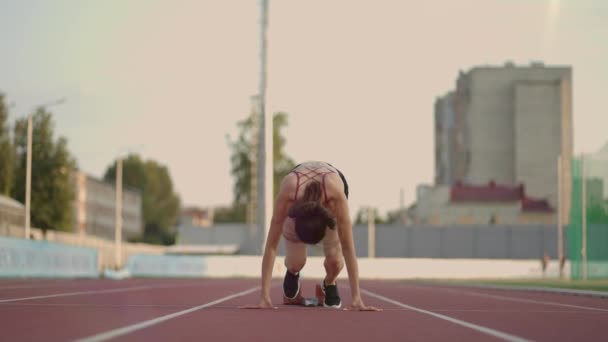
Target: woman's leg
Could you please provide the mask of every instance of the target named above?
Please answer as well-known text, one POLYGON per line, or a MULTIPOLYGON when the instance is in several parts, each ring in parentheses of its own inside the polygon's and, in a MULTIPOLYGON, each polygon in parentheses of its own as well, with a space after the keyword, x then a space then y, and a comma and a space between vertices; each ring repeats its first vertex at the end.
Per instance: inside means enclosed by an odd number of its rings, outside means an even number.
POLYGON ((298 296, 300 296, 300 284, 299 273, 306 263, 307 253, 306 246, 304 243, 300 242, 295 231, 294 221, 289 219, 284 224, 282 233, 286 248, 285 265, 287 269, 283 283, 284 297, 284 303, 288 304, 293 300, 298 300, 298 296))
POLYGON ((306 263, 307 255, 306 245, 300 242, 298 243, 294 242, 284 239, 285 243, 286 250, 285 263, 286 268, 290 273, 295 274, 299 273, 306 263))
POLYGON ((325 257, 324 265, 326 272, 326 277, 321 285, 321 289, 323 302, 323 306, 327 307, 338 308, 342 306, 336 282, 337 278, 344 266, 344 261, 340 244, 337 232, 335 229, 328 229, 323 242, 325 257))
POLYGON ((326 235, 323 241, 323 247, 325 256, 324 265, 326 272, 325 284, 330 285, 335 284, 337 278, 339 274, 344 267, 344 259, 342 253, 341 247, 336 229, 327 229, 326 235))

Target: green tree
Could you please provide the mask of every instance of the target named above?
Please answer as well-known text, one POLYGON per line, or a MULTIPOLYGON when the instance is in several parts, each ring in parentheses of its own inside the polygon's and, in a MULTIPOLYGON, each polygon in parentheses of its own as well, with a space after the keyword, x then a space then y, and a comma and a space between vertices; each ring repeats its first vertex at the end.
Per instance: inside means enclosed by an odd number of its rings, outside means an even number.
MULTIPOLYGON (((368 208, 360 208, 357 213, 356 216, 355 220, 355 224, 367 224, 368 222, 368 208)), ((377 208, 373 208, 374 216, 374 220, 375 224, 383 224, 387 222, 379 215, 378 210, 377 208)))
POLYGON ((214 208, 214 219, 213 217, 214 222, 220 222, 224 223, 229 222, 244 222, 246 217, 246 205, 237 205, 235 206, 226 206, 218 207, 214 208))
POLYGON ((15 158, 13 145, 10 139, 9 129, 7 121, 8 121, 8 109, 5 102, 5 98, 4 94, 0 93, 0 195, 10 196, 10 191, 13 185, 13 178, 15 169, 14 158, 15 158))
MULTIPOLYGON (((233 202, 231 208, 223 208, 219 211, 220 215, 216 212, 214 219, 217 222, 245 222, 246 218, 246 205, 252 200, 251 187, 251 178, 252 156, 254 155, 256 146, 252 143, 251 138, 254 132, 254 123, 251 116, 237 123, 239 130, 239 134, 236 140, 232 141, 228 138, 229 147, 232 151, 231 158, 231 172, 234 179, 233 194, 233 202)), ((286 139, 283 134, 283 130, 288 124, 288 114, 284 112, 278 112, 273 115, 273 160, 274 170, 273 174, 274 196, 277 195, 282 178, 295 166, 294 161, 285 152, 286 139)))
MULTIPOLYGON (((174 243, 175 236, 172 231, 177 219, 180 208, 180 200, 178 196, 174 191, 173 185, 168 168, 152 160, 144 161, 137 155, 129 155, 123 162, 123 185, 140 190, 142 195, 142 213, 144 224, 144 234, 141 240, 148 243, 163 244, 168 245, 174 243)), ((110 182, 115 182, 116 170, 116 161, 112 165, 107 168, 104 176, 104 180, 110 182)))
MULTIPOLYGON (((44 229, 62 230, 67 231, 72 230, 72 217, 73 185, 71 179, 71 175, 76 166, 75 160, 70 154, 67 147, 67 140, 63 137, 54 140, 54 126, 51 113, 41 108, 36 111, 32 118, 33 127, 31 183, 31 218, 32 226, 44 229)), ((16 121, 14 129, 14 144, 16 148, 16 168, 12 191, 12 196, 19 201, 25 203, 25 189, 27 146, 27 117, 16 121)))
POLYGON ((405 212, 405 208, 404 210, 398 209, 397 209, 387 212, 385 223, 394 224, 402 224, 406 213, 405 212))
POLYGON ((586 211, 587 217, 588 222, 591 223, 597 224, 608 223, 608 210, 604 208, 604 206, 598 203, 598 204, 588 206, 586 211))
POLYGON ((273 178, 274 182, 273 187, 273 199, 277 196, 282 179, 296 166, 295 162, 289 157, 285 151, 285 147, 287 142, 285 137, 282 133, 282 130, 288 126, 288 114, 284 112, 279 112, 274 114, 273 119, 273 163, 274 169, 273 178))

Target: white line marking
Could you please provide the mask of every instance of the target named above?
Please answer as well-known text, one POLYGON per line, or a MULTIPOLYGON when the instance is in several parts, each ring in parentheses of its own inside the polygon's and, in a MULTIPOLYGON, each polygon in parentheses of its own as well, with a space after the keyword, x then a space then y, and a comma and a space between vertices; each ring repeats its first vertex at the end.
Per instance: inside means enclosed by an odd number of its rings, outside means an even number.
POLYGON ((589 310, 605 312, 608 312, 608 309, 604 309, 600 308, 583 306, 570 304, 567 304, 556 302, 535 300, 529 299, 511 297, 507 296, 495 295, 468 291, 456 290, 441 288, 441 290, 449 292, 453 292, 466 295, 473 296, 498 299, 503 300, 517 302, 529 303, 545 305, 557 306, 573 308, 589 310))
POLYGON ((143 290, 151 289, 172 288, 181 287, 200 286, 197 284, 192 284, 180 286, 182 284, 176 285, 166 285, 148 286, 142 286, 122 288, 103 290, 96 290, 73 292, 53 294, 19 298, 7 299, 1 299, 0 304, 5 303, 49 298, 68 297, 72 296, 85 295, 92 295, 112 293, 125 292, 143 290))
POLYGON ((61 286, 65 286, 69 284, 69 283, 73 283, 71 279, 65 280, 46 280, 46 285, 44 280, 36 280, 35 285, 31 285, 35 282, 33 280, 25 280, 21 281, 9 282, 4 283, 0 282, 0 290, 9 289, 13 289, 41 287, 61 286))
POLYGON ((149 327, 180 316, 215 305, 229 300, 249 294, 261 288, 257 285, 256 287, 221 298, 214 301, 185 310, 152 319, 124 327, 115 329, 102 333, 79 339, 75 342, 99 342, 104 341, 124 335, 149 327))
MULTIPOLYGON (((46 303, 16 303, 14 304, 2 304, 6 306, 17 307, 53 307, 76 308, 149 308, 172 309, 189 308, 191 305, 181 304, 86 304, 46 303)), ((568 314, 583 314, 604 315, 608 314, 603 312, 591 312, 587 310, 517 310, 511 309, 507 310, 495 309, 464 309, 442 308, 431 308, 430 311, 439 312, 474 312, 497 313, 545 313, 568 314)), ((411 311, 411 310, 403 308, 383 308, 383 311, 411 311)), ((231 306, 227 306, 217 305, 213 308, 220 309, 231 309, 235 307, 231 306)), ((299 310, 299 308, 292 308, 295 310, 299 310)), ((291 308, 285 308, 286 310, 291 308)))
POLYGON ((49 288, 68 287, 74 287, 81 286, 84 284, 82 283, 65 283, 61 284, 57 283, 51 283, 49 284, 28 285, 16 286, 0 287, 0 290, 10 290, 23 289, 44 288, 49 288))
POLYGON ((43 288, 48 287, 54 287, 56 286, 40 285, 29 285, 25 286, 20 286, 4 287, 0 287, 0 290, 7 290, 24 289, 43 288))
POLYGON ((582 290, 577 289, 555 288, 535 286, 519 286, 497 285, 475 284, 461 286, 465 287, 471 287, 483 289, 494 289, 516 291, 522 291, 537 292, 555 294, 564 294, 579 295, 591 297, 595 297, 608 298, 608 292, 604 291, 582 290))
POLYGON ((400 302, 363 289, 361 289, 362 292, 372 297, 379 299, 397 306, 412 310, 417 312, 435 317, 467 328, 511 342, 526 342, 530 340, 524 338, 509 334, 489 328, 464 321, 447 316, 408 305, 400 302))

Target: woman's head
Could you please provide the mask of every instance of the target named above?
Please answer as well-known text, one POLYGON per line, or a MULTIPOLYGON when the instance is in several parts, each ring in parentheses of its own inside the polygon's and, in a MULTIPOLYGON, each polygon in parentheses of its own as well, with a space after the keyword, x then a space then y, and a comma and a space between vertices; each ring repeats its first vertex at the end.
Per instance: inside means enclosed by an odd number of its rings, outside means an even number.
POLYGON ((290 209, 288 213, 289 217, 293 218, 295 222, 295 229, 296 233, 302 242, 309 244, 316 244, 324 238, 327 227, 334 230, 336 225, 336 220, 333 214, 321 205, 321 199, 322 193, 321 184, 316 181, 311 181, 306 187, 302 198, 298 199, 290 209))

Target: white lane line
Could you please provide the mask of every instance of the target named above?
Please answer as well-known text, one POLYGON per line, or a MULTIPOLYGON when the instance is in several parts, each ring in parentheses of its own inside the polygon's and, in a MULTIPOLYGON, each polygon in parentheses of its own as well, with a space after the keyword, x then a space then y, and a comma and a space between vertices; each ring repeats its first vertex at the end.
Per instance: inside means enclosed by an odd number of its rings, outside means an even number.
POLYGON ((73 292, 44 295, 28 297, 17 298, 7 299, 1 299, 0 304, 22 301, 51 298, 66 297, 84 295, 92 295, 114 293, 144 290, 152 289, 173 288, 199 286, 194 284, 187 285, 179 284, 167 284, 163 285, 142 286, 121 288, 104 290, 94 290, 73 292))
POLYGON ((33 280, 26 281, 19 281, 7 283, 0 283, 0 290, 11 289, 21 289, 21 288, 25 289, 39 287, 49 287, 64 286, 68 286, 73 284, 72 280, 65 280, 47 281, 45 284, 44 280, 40 280, 35 282, 36 284, 32 286, 33 280))
MULTIPOLYGON (((169 309, 190 308, 190 305, 182 304, 73 304, 53 303, 49 304, 45 303, 16 303, 14 304, 4 304, 5 306, 18 307, 53 307, 76 308, 164 308, 169 309)), ((604 315, 607 313, 599 312, 593 312, 578 310, 502 310, 480 309, 463 309, 441 308, 433 308, 429 311, 440 312, 474 312, 497 313, 552 313, 575 314, 589 314, 604 315)), ((383 311, 411 311, 411 310, 403 308, 383 308, 383 311)), ((213 308, 220 309, 232 309, 234 306, 227 306, 217 305, 213 308)), ((298 308, 294 308, 295 310, 299 310, 298 308)))
POLYGON ((546 293, 555 294, 566 294, 587 296, 591 297, 595 297, 608 298, 608 292, 604 291, 582 290, 574 289, 558 288, 554 288, 535 286, 518 286, 496 285, 474 284, 465 286, 469 287, 473 287, 483 289, 495 289, 513 291, 525 291, 546 293))
MULTIPOLYGON (((6 306, 17 307, 53 307, 76 308, 150 308, 173 309, 188 308, 191 306, 187 304, 83 304, 45 303, 16 303, 14 304, 2 304, 6 306)), ((454 312, 472 312, 495 313, 545 313, 568 314, 583 314, 604 315, 608 314, 603 312, 591 312, 587 310, 515 310, 511 309, 507 310, 493 309, 464 309, 442 308, 431 308, 430 311, 437 312, 443 312, 447 313, 454 312)), ((411 311, 411 310, 404 308, 383 308, 383 311, 411 311)), ((220 309, 233 309, 235 306, 223 305, 217 305, 213 308, 220 309)), ((299 310, 298 308, 294 308, 294 310, 299 310)))
POLYGON ((496 337, 509 342, 525 342, 530 341, 524 338, 509 334, 486 327, 478 325, 440 314, 415 307, 397 301, 363 289, 361 289, 362 292, 369 296, 379 299, 397 306, 412 310, 424 314, 450 322, 485 334, 496 337))
MULTIPOLYGON (((56 282, 50 283, 44 284, 46 283, 38 284, 38 283, 31 285, 14 286, 0 287, 0 290, 14 290, 23 289, 46 288, 51 289, 49 288, 79 287, 83 287, 88 285, 95 286, 101 286, 107 284, 114 283, 118 282, 115 280, 111 280, 91 281, 85 280, 80 282, 76 280, 76 281, 65 282, 61 283, 56 282)), ((135 280, 129 280, 129 285, 139 285, 144 284, 150 282, 142 281, 137 279, 135 280)), ((182 282, 185 284, 194 284, 194 282, 182 282)), ((171 284, 178 284, 176 283, 168 283, 171 284)), ((199 285, 202 282, 198 282, 199 285)), ((159 285, 163 285, 160 282, 159 285)))
POLYGON ((54 287, 56 286, 40 285, 29 285, 25 286, 20 286, 4 287, 0 287, 0 290, 9 290, 24 289, 41 288, 50 287, 54 287))
POLYGON ((536 300, 520 298, 505 296, 488 294, 468 291, 456 290, 441 288, 441 290, 448 292, 452 292, 466 295, 473 296, 503 300, 507 301, 527 303, 546 305, 554 306, 567 307, 571 308, 582 309, 595 311, 608 312, 608 309, 599 308, 568 304, 556 302, 536 300))
POLYGON ((229 300, 249 294, 260 289, 257 285, 256 287, 221 298, 195 307, 145 321, 120 328, 115 329, 105 332, 76 340, 76 342, 99 342, 104 341, 124 335, 152 326, 177 317, 221 303, 229 300))
POLYGON ((12 290, 25 289, 44 288, 48 288, 69 287, 76 287, 81 286, 86 283, 79 283, 72 282, 68 283, 62 283, 64 284, 54 283, 44 284, 30 285, 14 286, 0 287, 0 290, 12 290))

